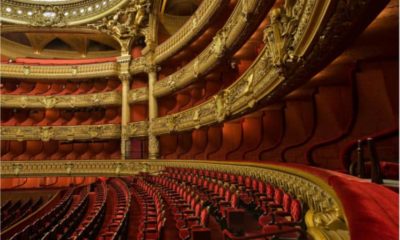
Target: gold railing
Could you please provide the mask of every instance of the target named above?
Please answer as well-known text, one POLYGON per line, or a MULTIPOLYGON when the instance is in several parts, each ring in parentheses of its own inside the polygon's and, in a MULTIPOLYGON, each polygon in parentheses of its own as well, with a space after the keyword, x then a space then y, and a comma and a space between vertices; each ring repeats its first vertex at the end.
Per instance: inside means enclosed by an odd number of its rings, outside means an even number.
POLYGON ((347 41, 348 34, 357 27, 346 23, 351 22, 356 23, 355 19, 362 17, 363 10, 368 11, 370 4, 361 4, 357 1, 353 2, 340 1, 336 3, 327 0, 322 1, 310 0, 308 1, 297 1, 291 7, 297 11, 290 11, 283 6, 278 9, 272 10, 270 14, 271 23, 264 31, 264 37, 265 47, 253 63, 242 76, 229 87, 202 104, 178 113, 154 119, 150 127, 153 134, 159 135, 176 131, 184 131, 219 122, 242 115, 249 111, 261 100, 265 104, 279 98, 305 81, 330 61, 343 41, 347 41), (277 17, 276 14, 293 13, 297 14, 277 17), (327 14, 328 9, 337 8, 333 14, 327 14), (282 32, 286 29, 291 29, 290 33, 275 35, 282 32), (332 29, 342 29, 339 31, 332 31, 332 29), (282 19, 288 20, 283 23, 282 19))
POLYGON ((65 140, 70 141, 74 140, 91 139, 116 139, 120 138, 121 133, 121 129, 120 125, 110 124, 103 125, 88 125, 66 126, 1 126, 1 140, 16 140, 20 141, 27 140, 40 140, 44 141, 55 140, 65 140))
POLYGON ((130 176, 142 172, 146 172, 152 174, 158 174, 167 167, 191 168, 224 172, 254 177, 269 182, 294 196, 303 202, 307 211, 306 218, 307 230, 310 236, 314 239, 349 239, 349 234, 347 222, 342 205, 334 190, 322 179, 305 171, 298 169, 279 165, 269 164, 239 162, 188 160, 127 160, 123 161, 117 160, 73 160, 71 161, 60 160, 56 161, 5 161, 1 162, 1 170, 3 178, 10 177, 27 177, 68 176, 130 176))
MULTIPOLYGON (((121 125, 117 124, 105 124, 103 125, 87 125, 65 126, 1 126, 0 131, 0 136, 2 140, 16 140, 20 141, 29 140, 40 140, 44 141, 55 140, 65 140, 69 141, 76 140, 99 139, 119 139, 121 136, 121 125)), ((127 133, 128 137, 138 137, 147 136, 148 128, 148 121, 139 121, 137 122, 132 122, 128 124, 128 129, 127 133)))
POLYGON ((121 105, 121 93, 114 91, 113 92, 109 92, 89 94, 69 95, 36 96, 32 95, 9 95, 5 94, 1 95, 0 99, 0 103, 2 107, 14 108, 72 108, 85 107, 98 106, 117 105, 121 105))
POLYGON ((221 30, 216 35, 211 43, 195 58, 181 69, 156 83, 154 89, 154 94, 158 97, 164 96, 188 85, 198 79, 199 75, 203 75, 205 74, 218 64, 222 57, 226 54, 227 50, 242 42, 247 34, 246 28, 255 22, 247 19, 247 15, 252 15, 252 19, 257 19, 259 15, 265 14, 265 9, 261 9, 267 5, 270 1, 245 0, 241 0, 236 6, 233 12, 221 30))
POLYGON ((209 21, 225 0, 204 0, 201 4, 196 11, 180 29, 172 36, 164 42, 156 47, 155 52, 155 62, 159 63, 165 60, 170 57, 178 51, 187 44, 188 44, 191 39, 198 34, 209 21))
POLYGON ((40 79, 70 79, 91 78, 112 76, 116 76, 118 73, 118 64, 115 62, 107 62, 105 63, 88 64, 74 65, 38 65, 16 64, 1 64, 0 70, 2 77, 11 78, 40 79))

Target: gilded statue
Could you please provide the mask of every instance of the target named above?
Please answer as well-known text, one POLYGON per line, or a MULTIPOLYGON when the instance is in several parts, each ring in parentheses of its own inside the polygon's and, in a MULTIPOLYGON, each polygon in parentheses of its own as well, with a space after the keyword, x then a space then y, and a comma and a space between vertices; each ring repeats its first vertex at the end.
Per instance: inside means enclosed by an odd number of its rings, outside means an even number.
POLYGON ((133 0, 127 7, 123 9, 119 9, 115 14, 107 17, 102 18, 102 20, 96 23, 92 24, 88 24, 88 27, 94 28, 109 35, 114 36, 120 39, 126 39, 138 37, 139 35, 143 35, 143 30, 140 28, 144 28, 146 26, 151 7, 151 4, 149 0, 133 0))

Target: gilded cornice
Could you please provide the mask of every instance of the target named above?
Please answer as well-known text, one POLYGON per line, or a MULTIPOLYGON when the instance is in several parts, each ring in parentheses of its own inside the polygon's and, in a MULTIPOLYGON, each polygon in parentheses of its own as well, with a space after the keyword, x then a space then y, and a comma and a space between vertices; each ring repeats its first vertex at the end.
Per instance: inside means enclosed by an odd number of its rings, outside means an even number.
POLYGON ((201 75, 205 74, 218 64, 222 57, 226 55, 229 50, 242 43, 247 34, 246 28, 255 23, 249 19, 256 19, 260 15, 265 14, 265 9, 261 11, 262 7, 268 6, 269 1, 245 0, 241 0, 237 5, 222 29, 218 31, 212 42, 193 60, 178 71, 155 83, 154 92, 155 96, 160 97, 171 93, 195 81, 201 75), (252 18, 248 18, 249 14, 253 14, 252 18))
POLYGON ((57 27, 72 26, 91 22, 106 16, 127 4, 130 0, 84 0, 68 4, 62 2, 58 4, 53 3, 51 4, 39 4, 31 2, 20 2, 9 0, 3 0, 1 8, 1 14, 0 21, 10 23, 28 25, 38 27, 45 27, 50 26, 57 27))
POLYGON ((108 124, 104 125, 88 125, 66 126, 1 126, 1 140, 16 140, 20 141, 27 140, 40 140, 44 141, 55 140, 65 140, 70 141, 74 140, 95 139, 116 139, 120 138, 121 133, 121 129, 120 125, 108 124))
POLYGON ((11 64, 1 64, 0 68, 0 72, 2 77, 11 78, 34 79, 69 79, 92 78, 105 77, 110 76, 114 76, 118 75, 118 64, 115 62, 107 62, 105 63, 90 64, 72 65, 33 65, 11 64))
POLYGON ((98 106, 117 105, 121 105, 121 93, 114 91, 112 92, 108 92, 91 94, 69 95, 40 96, 28 95, 10 95, 2 94, 0 98, 0 103, 2 107, 15 108, 74 108, 85 107, 98 106))
POLYGON ((156 47, 155 52, 155 62, 158 64, 172 56, 176 53, 191 41, 209 22, 212 17, 217 11, 222 4, 223 3, 228 1, 224 0, 204 0, 201 4, 196 11, 180 29, 174 34, 164 42, 156 47))
POLYGON ((2 177, 21 177, 66 176, 129 176, 142 172, 146 172, 152 174, 158 174, 167 167, 190 168, 224 172, 254 177, 269 182, 275 186, 282 189, 303 202, 307 211, 306 218, 307 230, 312 239, 320 239, 318 236, 324 235, 324 239, 349 239, 348 227, 341 202, 332 188, 323 180, 316 176, 302 170, 294 168, 270 164, 252 163, 240 162, 189 160, 158 160, 131 160, 127 161, 111 160, 78 160, 68 161, 64 160, 50 161, 1 161, 1 167, 2 177))

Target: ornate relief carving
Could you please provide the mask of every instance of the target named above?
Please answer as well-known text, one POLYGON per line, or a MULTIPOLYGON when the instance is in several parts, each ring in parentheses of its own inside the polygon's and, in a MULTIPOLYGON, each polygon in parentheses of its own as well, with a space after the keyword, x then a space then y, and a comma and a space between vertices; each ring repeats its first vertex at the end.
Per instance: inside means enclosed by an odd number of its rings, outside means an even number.
POLYGON ((221 92, 214 97, 215 106, 216 118, 217 122, 222 122, 229 114, 229 107, 230 107, 227 101, 228 92, 225 90, 221 92))
POLYGON ((91 125, 69 126, 58 126, 26 127, 2 126, 1 137, 4 140, 16 140, 20 141, 25 140, 40 140, 44 141, 55 140, 68 140, 70 141, 76 139, 91 139, 95 138, 106 139, 116 139, 120 137, 121 133, 120 125, 114 125, 108 124, 106 125, 91 125))
POLYGON ((127 7, 118 10, 114 15, 102 18, 102 20, 94 24, 88 24, 88 27, 94 28, 109 35, 113 36, 119 39, 134 39, 143 34, 142 30, 146 25, 148 20, 148 16, 150 12, 151 1, 147 0, 134 0, 129 3, 127 7))
POLYGON ((138 122, 132 122, 128 124, 127 129, 127 135, 130 137, 137 137, 146 136, 148 135, 149 123, 146 121, 140 121, 138 122))
POLYGON ((269 16, 270 24, 264 30, 264 35, 263 39, 266 44, 268 48, 267 55, 270 59, 272 64, 277 67, 281 67, 293 62, 297 60, 297 56, 294 55, 294 46, 293 44, 295 35, 298 30, 299 19, 301 16, 305 1, 306 0, 298 1, 291 0, 289 1, 285 1, 285 6, 272 10, 269 16))
POLYGON ((222 58, 226 49, 226 42, 228 35, 227 30, 223 28, 214 36, 213 41, 211 45, 211 52, 216 55, 217 58, 222 58))
POLYGON ((62 27, 66 25, 64 18, 63 10, 58 6, 39 6, 35 11, 32 20, 31 25, 37 27, 35 26, 46 27, 50 26, 55 27, 62 27))
POLYGON ((0 99, 0 104, 4 107, 31 108, 67 108, 82 107, 114 105, 121 105, 121 93, 114 91, 116 92, 108 92, 93 94, 86 94, 70 96, 66 95, 60 96, 41 96, 21 95, 11 95, 3 94, 0 99))

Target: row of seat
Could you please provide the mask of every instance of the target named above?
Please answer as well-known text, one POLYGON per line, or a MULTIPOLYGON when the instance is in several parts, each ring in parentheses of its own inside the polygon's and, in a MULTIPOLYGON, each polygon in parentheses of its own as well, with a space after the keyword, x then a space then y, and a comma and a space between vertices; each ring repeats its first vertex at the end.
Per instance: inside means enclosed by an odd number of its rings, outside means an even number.
POLYGON ((165 206, 164 202, 159 193, 155 188, 147 183, 141 179, 138 179, 132 189, 132 193, 139 207, 137 210, 141 212, 138 229, 137 239, 149 240, 152 239, 154 240, 162 238, 163 231, 165 224, 166 219, 165 212, 165 206))
POLYGON ((62 216, 64 217, 42 237, 42 240, 57 240, 66 239, 70 236, 82 219, 83 215, 86 213, 88 206, 88 196, 90 189, 90 184, 81 189, 79 195, 74 195, 73 203, 70 208, 66 215, 62 216))
POLYGON ((82 81, 78 82, 74 81, 63 81, 49 82, 45 81, 41 82, 36 82, 18 81, 5 79, 0 85, 0 90, 1 94, 22 95, 42 95, 46 96, 53 95, 69 95, 86 94, 113 91, 118 90, 116 91, 121 91, 121 82, 117 79, 101 79, 82 81))
POLYGON ((1 157, 2 161, 21 160, 42 160, 46 159, 53 160, 59 160, 100 159, 120 159, 120 145, 118 140, 111 140, 103 142, 84 142, 64 143, 57 141, 53 141, 43 142, 38 140, 36 141, 9 141, 1 140, 1 157))
MULTIPOLYGON (((221 198, 224 193, 227 200, 229 193, 220 186, 223 184, 237 190, 236 192, 239 196, 240 203, 249 210, 254 212, 260 216, 258 222, 263 230, 258 232, 243 232, 242 225, 238 224, 227 223, 228 229, 224 229, 224 235, 230 239, 234 239, 240 235, 240 239, 247 237, 262 236, 268 237, 279 234, 284 237, 304 238, 304 212, 302 203, 288 193, 286 193, 281 189, 259 179, 245 176, 213 171, 190 169, 168 168, 166 174, 170 177, 179 181, 200 186, 207 191, 213 191, 215 195, 221 198)), ((220 215, 224 217, 223 213, 219 212, 220 215)))
POLYGON ((106 205, 107 191, 107 187, 105 181, 101 181, 96 183, 94 193, 89 193, 89 204, 87 213, 82 217, 82 220, 71 235, 70 239, 77 240, 88 239, 92 239, 97 235, 100 230, 105 215, 106 205))
MULTIPOLYGON (((1 125, 6 126, 65 126, 88 125, 121 124, 121 116, 119 108, 109 107, 107 108, 98 109, 91 111, 74 111, 62 109, 2 109, 1 125)), ((79 110, 85 110, 84 108, 79 110)))
POLYGON ((103 240, 120 239, 120 236, 125 235, 126 230, 128 222, 128 215, 130 207, 131 200, 131 196, 128 187, 124 181, 120 179, 111 179, 109 182, 109 193, 111 197, 111 201, 107 201, 108 206, 106 207, 112 209, 111 216, 105 216, 105 220, 98 235, 96 239, 103 240))
POLYGON ((191 239, 195 240, 198 239, 211 239, 211 231, 209 227, 209 206, 207 205, 209 202, 207 196, 201 195, 189 186, 182 186, 175 181, 162 176, 156 176, 148 178, 148 181, 157 186, 162 194, 165 198, 172 213, 179 236, 180 240, 191 239))
POLYGON ((72 203, 72 195, 74 191, 73 186, 67 189, 62 198, 59 202, 52 210, 48 212, 32 223, 27 226, 21 231, 15 234, 10 238, 13 240, 32 240, 41 239, 45 233, 49 231, 54 225, 58 223, 61 218, 66 214, 70 207, 72 203))
POLYGON ((43 203, 44 202, 42 197, 40 197, 34 201, 31 197, 27 202, 23 203, 19 200, 13 203, 12 201, 8 201, 1 209, 1 222, 0 224, 3 232, 5 230, 14 223, 15 223, 27 216, 31 213, 37 210, 43 203))

